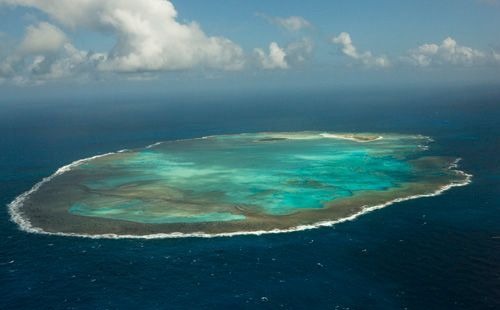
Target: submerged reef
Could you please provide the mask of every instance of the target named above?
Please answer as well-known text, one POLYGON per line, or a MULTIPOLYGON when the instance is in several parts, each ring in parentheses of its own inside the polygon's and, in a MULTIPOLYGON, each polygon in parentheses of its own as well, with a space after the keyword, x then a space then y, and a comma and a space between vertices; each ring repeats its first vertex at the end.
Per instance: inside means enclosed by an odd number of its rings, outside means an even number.
POLYGON ((25 230, 33 232, 96 237, 145 237, 208 236, 292 231, 333 224, 399 201, 438 194, 450 187, 464 185, 470 181, 471 176, 457 169, 457 159, 428 153, 428 145, 432 140, 421 135, 328 133, 318 132, 271 132, 213 136, 195 139, 162 142, 141 149, 127 150, 80 160, 62 168, 10 203, 11 217, 25 230))

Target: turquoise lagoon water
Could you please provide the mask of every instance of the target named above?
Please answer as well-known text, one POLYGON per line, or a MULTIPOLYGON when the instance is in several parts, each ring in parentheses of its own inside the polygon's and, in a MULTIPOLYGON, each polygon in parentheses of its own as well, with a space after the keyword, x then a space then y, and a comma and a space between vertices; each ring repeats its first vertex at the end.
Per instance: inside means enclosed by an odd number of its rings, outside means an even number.
POLYGON ((340 137, 328 137, 318 132, 300 132, 296 133, 263 133, 213 136, 199 139, 166 142, 147 148, 119 153, 90 161, 75 169, 82 177, 81 185, 88 189, 88 193, 72 203, 69 211, 74 215, 122 220, 144 223, 180 223, 238 221, 244 220, 248 212, 280 216, 308 210, 324 208, 326 203, 369 191, 384 191, 396 188, 405 183, 423 178, 409 161, 422 155, 429 139, 421 136, 401 135, 383 135, 382 139, 366 141, 340 137))

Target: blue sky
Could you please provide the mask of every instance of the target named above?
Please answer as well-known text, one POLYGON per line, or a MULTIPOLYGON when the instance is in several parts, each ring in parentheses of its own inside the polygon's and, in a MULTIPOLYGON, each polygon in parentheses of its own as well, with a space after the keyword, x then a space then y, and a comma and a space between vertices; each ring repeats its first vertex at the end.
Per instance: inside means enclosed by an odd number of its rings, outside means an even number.
POLYGON ((217 0, 208 1, 190 0, 168 2, 163 0, 94 0, 90 1, 38 0, 0 0, 0 89, 11 92, 24 87, 49 89, 71 85, 78 87, 101 85, 111 86, 115 89, 136 87, 149 89, 192 88, 202 84, 222 89, 232 87, 272 87, 289 88, 313 86, 358 85, 402 83, 425 83, 475 84, 500 82, 500 2, 495 0, 413 1, 296 1, 259 0, 255 1, 217 0))
POLYGON ((344 31, 351 33, 359 41, 359 45, 382 52, 403 52, 417 44, 439 40, 451 36, 472 46, 487 47, 491 44, 500 44, 500 7, 476 0, 402 1, 393 0, 371 1, 304 1, 290 0, 285 2, 274 0, 246 1, 204 1, 189 0, 174 2, 182 18, 199 21, 208 32, 232 37, 250 48, 281 37, 286 38, 286 33, 277 29, 272 29, 263 21, 255 17, 254 12, 260 12, 273 16, 302 16, 314 24, 318 35, 328 36, 344 31))

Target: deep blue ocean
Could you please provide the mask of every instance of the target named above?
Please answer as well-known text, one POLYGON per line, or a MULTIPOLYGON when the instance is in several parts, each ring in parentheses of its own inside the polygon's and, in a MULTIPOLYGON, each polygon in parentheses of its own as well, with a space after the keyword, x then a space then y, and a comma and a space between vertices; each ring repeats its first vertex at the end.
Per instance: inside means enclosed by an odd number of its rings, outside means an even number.
POLYGON ((155 96, 110 96, 98 99, 92 97, 75 99, 0 100, 0 271, 0 309, 364 309, 500 309, 500 92, 494 88, 472 88, 376 90, 312 91, 218 94, 214 93, 155 96), (9 219, 6 204, 61 166, 81 158, 126 148, 141 147, 157 141, 220 134, 263 131, 288 131, 301 130, 417 133, 431 136, 437 141, 431 147, 434 153, 463 157, 460 168, 474 175, 472 185, 449 190, 440 196, 399 203, 334 227, 284 234, 203 239, 192 238, 155 240, 99 240, 29 234, 21 231, 9 219))

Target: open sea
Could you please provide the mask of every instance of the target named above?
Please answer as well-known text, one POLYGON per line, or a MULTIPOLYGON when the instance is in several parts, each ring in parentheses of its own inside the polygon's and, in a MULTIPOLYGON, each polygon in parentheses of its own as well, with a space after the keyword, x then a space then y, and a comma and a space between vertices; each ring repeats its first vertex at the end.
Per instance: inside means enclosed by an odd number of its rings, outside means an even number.
POLYGON ((500 309, 500 91, 494 88, 472 87, 443 89, 353 90, 312 91, 215 94, 190 94, 162 96, 141 96, 20 101, 0 100, 0 261, 0 309, 364 309, 500 309), (299 232, 253 236, 143 240, 120 239, 116 240, 50 236, 24 233, 11 221, 6 204, 60 167, 82 158, 127 148, 143 147, 157 141, 246 132, 303 130, 349 132, 388 132, 429 135, 437 142, 430 146, 433 152, 462 158, 459 168, 473 175, 472 183, 464 187, 453 188, 439 196, 402 202, 334 226, 299 232))

